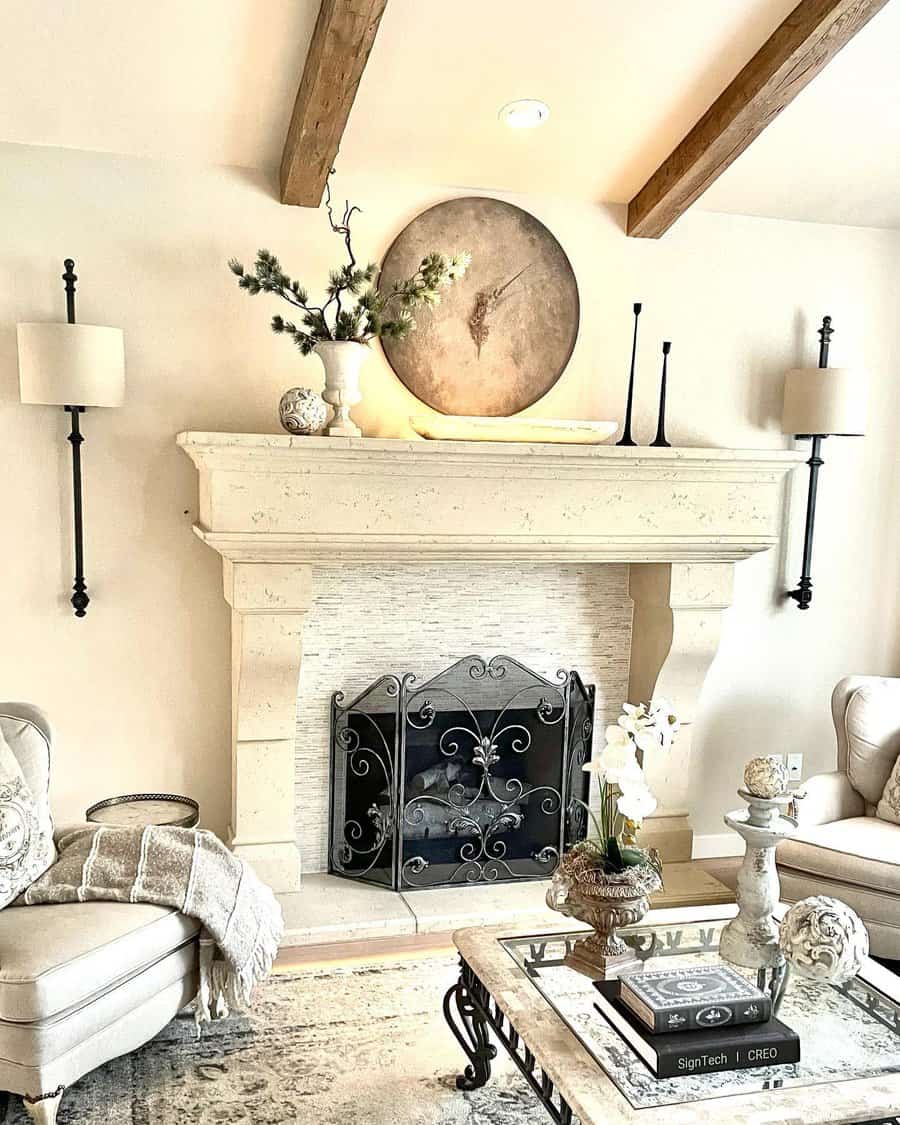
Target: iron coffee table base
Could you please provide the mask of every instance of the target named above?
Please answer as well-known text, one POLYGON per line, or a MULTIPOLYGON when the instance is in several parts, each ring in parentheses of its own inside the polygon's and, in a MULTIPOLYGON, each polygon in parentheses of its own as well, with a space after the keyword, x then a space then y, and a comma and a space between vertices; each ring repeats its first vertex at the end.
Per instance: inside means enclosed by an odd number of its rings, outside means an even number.
POLYGON ((575 1125, 576 1120, 570 1107, 554 1086, 553 1082, 537 1063, 532 1052, 523 1042, 514 1027, 464 958, 460 957, 460 979, 448 990, 443 1003, 444 1016, 452 1032, 470 1061, 461 1075, 455 1081, 460 1090, 472 1090, 484 1086, 491 1077, 491 1063, 498 1053, 491 1040, 488 1028, 506 1050, 556 1125, 575 1125))

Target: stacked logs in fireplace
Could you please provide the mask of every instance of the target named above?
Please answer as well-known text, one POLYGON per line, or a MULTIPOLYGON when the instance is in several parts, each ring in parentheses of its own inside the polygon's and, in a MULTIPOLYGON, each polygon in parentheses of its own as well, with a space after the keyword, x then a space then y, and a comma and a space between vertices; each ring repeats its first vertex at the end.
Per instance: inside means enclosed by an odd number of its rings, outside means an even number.
POLYGON ((470 655, 422 684, 414 674, 382 676, 348 704, 340 691, 332 697, 329 871, 335 874, 406 891, 417 888, 548 878, 567 847, 585 837, 589 778, 582 768, 589 759, 594 716, 594 686, 585 686, 575 670, 546 679, 511 657, 498 656, 489 661, 470 655))

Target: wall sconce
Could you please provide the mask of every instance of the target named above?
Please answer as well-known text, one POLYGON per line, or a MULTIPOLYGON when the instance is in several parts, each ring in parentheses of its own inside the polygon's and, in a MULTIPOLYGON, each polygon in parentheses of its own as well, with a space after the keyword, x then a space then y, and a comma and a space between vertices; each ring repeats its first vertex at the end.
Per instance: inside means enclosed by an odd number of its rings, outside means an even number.
POLYGON ((21 401, 25 403, 62 406, 71 416, 71 433, 74 511, 75 575, 71 600, 76 617, 84 617, 89 603, 84 576, 82 498, 80 414, 88 407, 113 407, 122 405, 124 394, 124 337, 119 328, 75 324, 75 261, 66 258, 64 275, 68 323, 19 323, 17 333, 21 401))
POLYGON ((802 571, 798 587, 786 595, 796 601, 801 610, 808 609, 812 598, 811 562, 818 476, 822 464, 821 443, 826 436, 860 436, 864 434, 866 415, 866 380, 857 372, 845 369, 828 369, 828 352, 833 329, 830 316, 825 316, 819 331, 820 343, 819 364, 817 368, 790 370, 785 379, 782 431, 799 439, 812 439, 811 456, 807 463, 810 469, 802 571))

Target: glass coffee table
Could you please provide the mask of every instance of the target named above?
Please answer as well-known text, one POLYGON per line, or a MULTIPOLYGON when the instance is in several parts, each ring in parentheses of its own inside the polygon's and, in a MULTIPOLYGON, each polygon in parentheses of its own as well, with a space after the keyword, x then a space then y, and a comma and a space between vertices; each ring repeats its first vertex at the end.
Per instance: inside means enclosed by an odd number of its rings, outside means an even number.
MULTIPOLYGON (((461 961, 460 979, 444 1000, 444 1014, 470 1062, 456 1084, 470 1090, 488 1082, 497 1042, 506 1049, 554 1121, 562 1125, 698 1125, 705 1122, 720 1125, 900 1125, 900 997, 900 978, 869 959, 855 980, 840 988, 792 975, 779 1015, 801 1038, 801 1061, 795 1064, 659 1080, 595 1008, 597 993, 590 980, 563 963, 565 954, 585 929, 514 932, 508 927, 462 929, 453 936, 461 961)), ((649 971, 716 962, 720 930, 737 909, 733 905, 651 911, 641 925, 621 932, 649 971)))

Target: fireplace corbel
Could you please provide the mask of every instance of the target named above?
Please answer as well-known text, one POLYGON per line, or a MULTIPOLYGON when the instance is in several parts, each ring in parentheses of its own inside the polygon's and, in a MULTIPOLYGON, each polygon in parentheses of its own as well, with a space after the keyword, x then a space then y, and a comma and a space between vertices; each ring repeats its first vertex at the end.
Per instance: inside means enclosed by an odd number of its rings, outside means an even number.
POLYGON ((668 752, 647 758, 643 763, 650 789, 660 798, 656 814, 646 822, 641 842, 659 849, 669 862, 691 860, 693 834, 689 824, 689 777, 696 717, 702 686, 718 648, 723 611, 731 605, 734 564, 729 562, 709 563, 663 563, 631 564, 629 590, 633 603, 632 644, 629 677, 629 700, 667 699, 681 723, 680 732, 668 752))
POLYGON ((237 854, 248 860, 261 877, 277 890, 297 889, 301 873, 300 853, 297 846, 294 807, 294 757, 297 689, 302 653, 304 619, 312 599, 312 569, 309 565, 289 563, 224 561, 224 595, 232 610, 232 817, 228 841, 237 854))

